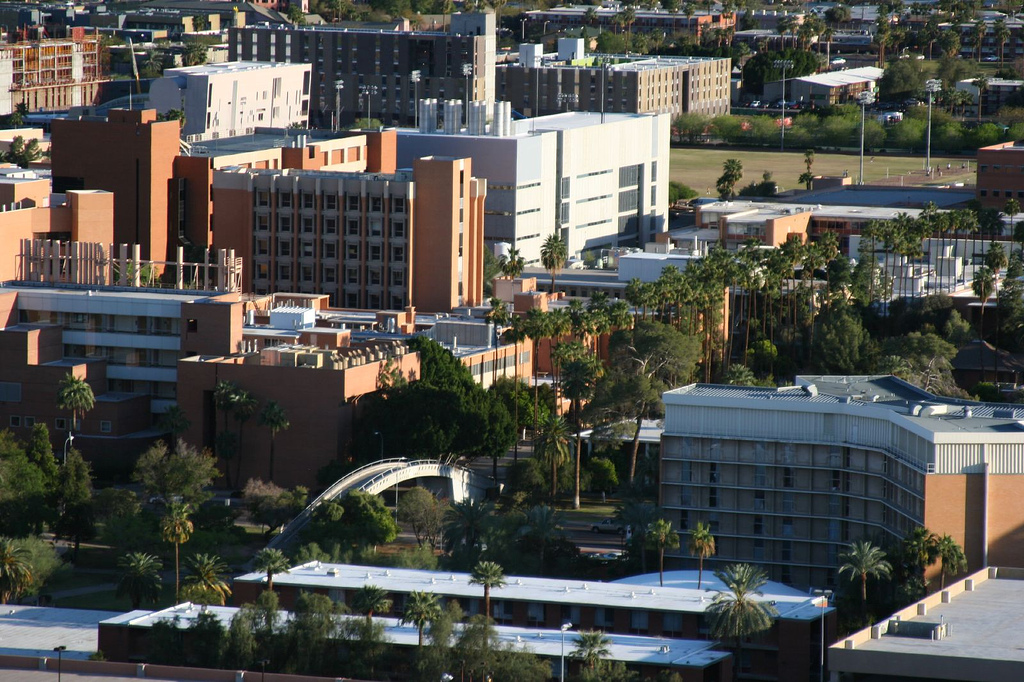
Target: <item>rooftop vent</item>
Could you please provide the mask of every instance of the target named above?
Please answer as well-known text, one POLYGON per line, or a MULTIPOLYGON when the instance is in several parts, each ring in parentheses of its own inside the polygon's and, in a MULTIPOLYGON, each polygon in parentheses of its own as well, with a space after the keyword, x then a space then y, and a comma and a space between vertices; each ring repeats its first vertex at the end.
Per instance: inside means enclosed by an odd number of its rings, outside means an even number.
POLYGON ((339 576, 341 572, 340 569, 336 568, 332 568, 327 571, 329 575, 335 576, 339 576))

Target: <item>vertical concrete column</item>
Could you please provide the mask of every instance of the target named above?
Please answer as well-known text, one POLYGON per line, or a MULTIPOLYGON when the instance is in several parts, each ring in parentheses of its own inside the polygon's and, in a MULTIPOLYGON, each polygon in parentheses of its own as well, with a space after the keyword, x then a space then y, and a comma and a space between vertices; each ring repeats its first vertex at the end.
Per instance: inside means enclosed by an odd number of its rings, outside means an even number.
POLYGON ((132 260, 134 264, 132 279, 132 286, 136 287, 136 288, 141 286, 141 272, 143 264, 141 258, 141 246, 138 244, 132 244, 132 260))
POLYGON ((176 249, 176 289, 183 289, 183 266, 184 262, 183 247, 179 245, 176 249))

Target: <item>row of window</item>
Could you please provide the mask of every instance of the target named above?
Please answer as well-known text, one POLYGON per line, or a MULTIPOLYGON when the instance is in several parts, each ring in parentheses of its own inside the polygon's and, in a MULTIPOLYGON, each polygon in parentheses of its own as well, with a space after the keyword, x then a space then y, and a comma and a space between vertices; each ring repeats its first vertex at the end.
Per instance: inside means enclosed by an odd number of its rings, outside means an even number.
MULTIPOLYGON (((36 418, 32 416, 11 415, 9 418, 9 428, 23 428, 30 429, 34 427, 36 423, 36 418)), ((54 419, 54 430, 63 432, 68 430, 69 420, 65 418, 59 417, 54 419)), ((101 420, 99 423, 101 433, 111 433, 112 429, 112 423, 107 420, 101 420)), ((81 420, 77 425, 81 428, 81 420)))
MULTIPOLYGON (((371 237, 383 237, 385 224, 381 217, 367 217, 365 234, 371 237)), ((406 235, 406 221, 402 219, 388 221, 388 237, 394 239, 404 239, 406 235)), ((322 216, 320 222, 322 235, 338 235, 339 221, 337 217, 329 216, 322 216)), ((358 218, 347 218, 345 222, 345 236, 362 236, 364 233, 362 220, 358 218)), ((282 215, 278 214, 276 222, 276 233, 281 234, 287 234, 292 232, 292 227, 296 224, 291 215, 282 215)), ((298 223, 299 232, 303 234, 316 234, 316 216, 300 216, 298 223)), ((271 216, 267 214, 256 214, 255 219, 256 232, 270 232, 271 216)))
MULTIPOLYGON (((1001 196, 1009 199, 1015 196, 1020 199, 1024 199, 1024 191, 1022 191, 991 189, 991 196, 997 198, 1001 196)), ((989 190, 984 189, 980 189, 979 193, 981 197, 989 196, 989 190)))
MULTIPOLYGON (((317 208, 316 203, 317 193, 305 191, 279 190, 274 193, 276 197, 276 207, 281 208, 291 208, 296 207, 306 210, 313 210, 317 208)), ((390 213, 407 213, 407 197, 386 197, 373 195, 368 197, 368 212, 381 214, 390 199, 390 213)), ((327 211, 337 211, 339 204, 339 195, 331 193, 323 193, 319 195, 321 199, 321 209, 327 211)), ((360 211, 362 207, 362 195, 346 194, 344 198, 345 211, 360 211)), ((271 206, 271 190, 256 190, 256 207, 265 208, 271 206)))

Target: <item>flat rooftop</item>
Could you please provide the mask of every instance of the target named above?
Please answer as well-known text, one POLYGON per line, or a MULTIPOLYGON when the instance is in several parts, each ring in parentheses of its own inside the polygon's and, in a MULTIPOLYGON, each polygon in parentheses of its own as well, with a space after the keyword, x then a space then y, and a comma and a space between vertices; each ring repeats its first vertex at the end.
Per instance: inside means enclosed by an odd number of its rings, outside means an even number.
POLYGON ((191 156, 201 156, 212 157, 282 148, 296 147, 303 142, 307 145, 316 142, 359 137, 359 131, 339 133, 319 130, 270 128, 257 128, 254 133, 206 140, 193 144, 191 148, 191 156))
MULTIPOLYGON (((53 648, 63 645, 67 647, 62 657, 76 659, 87 659, 97 648, 97 623, 116 615, 111 612, 101 611, 13 605, 3 605, 0 609, 0 654, 5 655, 53 657, 53 648)), ((6 679, 5 673, 0 673, 0 679, 6 679)))
MULTIPOLYGON (((668 667, 692 667, 703 668, 729 657, 729 652, 713 650, 717 643, 713 641, 672 639, 631 635, 609 634, 609 660, 635 664, 647 664, 668 667)), ((561 630, 556 630, 495 626, 496 636, 503 643, 521 647, 534 654, 550 658, 559 658, 562 652, 561 630)), ((159 622, 173 622, 177 618, 178 628, 187 629, 202 612, 201 607, 186 603, 155 612, 134 611, 107 619, 104 624, 143 628, 148 628, 159 622)), ((418 629, 413 625, 400 623, 397 618, 375 617, 375 621, 384 625, 386 637, 392 643, 405 646, 418 646, 418 629)), ((208 610, 227 628, 239 607, 209 606, 208 610)), ((565 633, 565 649, 567 656, 575 647, 578 636, 575 631, 565 633)), ((363 616, 339 616, 340 619, 361 618, 363 616)))
MULTIPOLYGON (((660 587, 649 582, 628 584, 548 578, 507 576, 506 587, 492 589, 491 596, 494 600, 512 599, 522 601, 686 613, 703 613, 710 605, 715 595, 726 588, 706 570, 701 590, 696 589, 697 571, 678 572, 676 587, 660 587)), ((367 585, 375 585, 392 592, 426 591, 458 598, 479 599, 483 595, 478 585, 469 584, 470 574, 409 569, 372 567, 344 564, 310 562, 294 567, 285 573, 273 575, 275 585, 302 588, 357 589, 367 585)), ((782 618, 803 618, 802 607, 810 604, 814 597, 779 583, 768 583, 757 600, 775 602, 782 618)), ((266 573, 252 572, 235 578, 235 582, 264 583, 266 573)))
POLYGON ((98 300, 123 299, 135 302, 165 302, 172 301, 184 303, 226 295, 228 292, 196 290, 184 290, 124 287, 99 285, 38 283, 34 282, 12 280, 0 283, 0 293, 13 291, 22 294, 42 294, 51 296, 93 298, 98 300))
POLYGON ((169 77, 189 75, 204 76, 214 76, 227 74, 260 71, 277 70, 307 66, 309 65, 279 62, 235 61, 173 68, 164 71, 164 77, 169 77))
POLYGON ((801 77, 793 79, 794 81, 827 87, 838 87, 876 81, 880 79, 884 73, 883 69, 875 67, 861 67, 801 77))

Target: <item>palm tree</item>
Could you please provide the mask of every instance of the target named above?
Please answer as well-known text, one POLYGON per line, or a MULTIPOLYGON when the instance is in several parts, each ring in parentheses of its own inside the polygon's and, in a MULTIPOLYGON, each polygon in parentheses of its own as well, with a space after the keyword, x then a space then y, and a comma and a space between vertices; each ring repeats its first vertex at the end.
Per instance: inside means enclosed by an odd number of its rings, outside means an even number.
POLYGON ((236 395, 234 405, 234 417, 238 424, 238 449, 236 455, 235 481, 236 485, 240 480, 240 472, 242 457, 244 451, 243 440, 243 428, 245 424, 250 418, 256 414, 259 407, 259 400, 249 392, 243 389, 239 389, 236 395))
POLYGON ((867 581, 869 577, 880 578, 885 578, 890 575, 892 568, 891 564, 887 561, 885 552, 867 540, 860 540, 851 544, 849 551, 840 554, 839 558, 842 563, 839 569, 839 576, 849 572, 851 580, 859 577, 861 584, 861 597, 862 613, 867 614, 867 581))
POLYGON ((458 502, 450 506, 446 512, 442 533, 446 550, 450 552, 454 551, 456 547, 463 546, 473 548, 477 546, 484 532, 486 526, 494 511, 494 504, 484 501, 477 501, 469 498, 461 502, 458 502))
POLYGON ((922 580, 926 569, 939 558, 938 545, 938 537, 926 528, 918 526, 909 532, 903 541, 903 549, 912 560, 922 580))
POLYGON ((563 393, 571 402, 570 412, 573 417, 576 432, 575 445, 575 479, 573 509, 580 509, 580 485, 582 440, 581 435, 583 424, 581 404, 592 396, 601 368, 600 362, 593 354, 580 358, 571 360, 562 368, 562 387, 563 393))
POLYGON ((514 279, 520 276, 524 269, 525 265, 525 261, 519 250, 515 248, 510 248, 507 254, 503 255, 499 261, 499 267, 503 276, 510 279, 514 279))
POLYGON ((12 538, 0 537, 0 604, 7 604, 10 599, 18 597, 25 589, 31 585, 33 578, 27 550, 16 545, 12 538))
POLYGON ((277 432, 290 428, 290 424, 285 411, 278 401, 274 400, 269 400, 264 406, 258 417, 258 421, 259 425, 267 427, 271 432, 270 447, 269 472, 268 481, 272 482, 274 478, 275 448, 275 443, 277 432))
POLYGON ((715 539, 710 530, 710 525, 703 522, 697 522, 694 529, 689 532, 688 547, 690 554, 697 557, 699 562, 698 590, 701 588, 702 580, 703 564, 705 559, 715 554, 716 550, 716 546, 715 539))
POLYGON ((504 332, 504 339, 506 343, 511 342, 514 346, 515 357, 514 366, 514 395, 513 399, 514 411, 514 420, 516 435, 514 450, 514 463, 518 464, 518 453, 520 438, 520 427, 518 394, 520 386, 519 371, 520 361, 519 344, 527 338, 525 326, 522 317, 513 317, 512 326, 504 332))
POLYGON ((179 602, 180 584, 180 566, 179 561, 180 545, 187 542, 194 531, 194 526, 189 517, 191 510, 190 505, 179 503, 171 503, 168 508, 166 516, 161 520, 161 534, 164 541, 173 544, 175 548, 175 599, 179 602))
POLYGON ((976 113, 978 123, 980 123, 982 115, 984 94, 986 93, 989 87, 989 79, 984 76, 980 76, 972 81, 972 84, 977 88, 978 94, 976 113))
POLYGON ((492 588, 500 588, 506 585, 505 575, 503 569, 498 563, 489 561, 480 561, 473 567, 469 583, 482 586, 484 590, 484 612, 487 619, 491 618, 490 599, 490 593, 492 588))
POLYGON ((649 526, 661 515, 654 503, 631 500, 616 510, 615 517, 630 534, 631 551, 636 550, 640 554, 642 572, 647 573, 646 560, 647 534, 649 526))
POLYGON ((228 416, 234 409, 238 393, 238 388, 232 382, 221 380, 215 386, 213 394, 215 410, 221 413, 222 418, 221 427, 215 439, 216 445, 216 454, 225 461, 224 475, 227 486, 231 488, 230 469, 227 462, 237 448, 228 448, 229 439, 227 425, 228 416))
POLYGON ((983 360, 984 340, 984 316, 987 300, 991 297, 995 287, 995 274, 991 268, 986 265, 979 268, 975 271, 972 286, 973 293, 977 296, 981 303, 978 333, 979 341, 979 366, 981 367, 982 377, 984 380, 984 365, 983 360))
POLYGON ((545 419, 536 438, 534 448, 536 457, 547 466, 551 473, 551 487, 550 496, 553 501, 557 496, 558 469, 568 461, 570 436, 565 421, 559 416, 555 414, 548 414, 545 419))
POLYGON ((163 565, 156 556, 146 553, 137 552, 127 554, 118 560, 118 566, 123 572, 118 582, 116 593, 117 597, 128 596, 131 602, 133 610, 138 610, 143 601, 157 602, 161 588, 160 571, 163 565))
POLYGON ((273 575, 287 572, 290 568, 290 563, 283 553, 278 549, 265 548, 256 554, 254 558, 253 565, 256 570, 267 574, 267 592, 273 592, 273 575))
POLYGON ((525 523, 519 530, 519 535, 532 539, 538 547, 540 568, 543 574, 546 549, 549 543, 562 534, 562 517, 555 509, 546 505, 539 505, 528 510, 525 523))
POLYGON ((733 669, 734 679, 738 679, 742 658, 742 647, 743 639, 763 632, 772 627, 773 617, 779 614, 770 602, 754 599, 763 595, 760 590, 767 582, 767 577, 763 570, 750 564, 732 564, 714 574, 723 582, 728 591, 718 593, 707 611, 710 618, 710 636, 715 639, 734 638, 737 651, 735 658, 736 664, 733 669))
POLYGON ((184 411, 179 405, 175 404, 170 406, 163 414, 159 421, 159 428, 170 433, 173 439, 174 451, 176 452, 180 450, 181 442, 181 435, 189 430, 191 423, 184 411))
POLYGON ((605 633, 598 630, 592 631, 581 631, 577 633, 576 647, 572 653, 571 657, 581 661, 586 668, 592 671, 596 669, 598 663, 604 658, 610 656, 610 649, 611 641, 605 633))
POLYGON ((229 569, 218 555, 200 553, 186 559, 186 565, 190 573, 184 580, 183 595, 190 601, 200 603, 211 603, 223 606, 231 595, 231 590, 227 583, 222 576, 229 569))
POLYGON ((420 591, 412 591, 406 600, 402 616, 400 620, 401 624, 412 624, 416 626, 418 631, 418 646, 423 647, 423 633, 427 624, 440 617, 442 612, 436 594, 420 591))
MULTIPOLYGON (((1021 212, 1021 204, 1017 199, 1012 197, 1006 201, 1003 212, 1010 220, 1009 231, 1012 239, 1020 241, 1015 231, 1013 222, 1015 216, 1021 212)), ((1024 248, 1024 243, 1022 243, 1022 248, 1024 248)))
POLYGON ((564 242, 560 238, 557 233, 552 233, 545 240, 541 248, 541 261, 542 265, 551 275, 551 293, 555 291, 556 276, 564 265, 567 259, 567 248, 564 242))
POLYGON ((996 42, 999 48, 1000 60, 1001 66, 1004 62, 1005 45, 1011 36, 1011 32, 1008 27, 1005 18, 1001 17, 994 22, 994 29, 996 42))
POLYGON ((938 539, 937 544, 938 556, 941 562, 940 583, 940 590, 944 588, 944 584, 946 575, 954 575, 962 573, 966 571, 968 567, 966 558, 963 550, 953 537, 947 534, 938 539))
POLYGON ((658 519, 649 525, 647 532, 647 543, 649 547, 658 551, 659 555, 659 583, 663 587, 664 561, 664 554, 666 549, 678 549, 680 545, 678 533, 672 527, 671 522, 664 519, 658 519))
POLYGON ((366 615, 367 622, 371 621, 374 613, 385 613, 391 609, 392 601, 387 595, 387 591, 383 588, 373 585, 365 585, 354 592, 352 599, 352 606, 355 611, 366 615))
POLYGON ((84 380, 75 376, 69 371, 60 381, 57 399, 57 405, 59 409, 72 411, 72 420, 69 432, 74 430, 78 426, 79 416, 94 408, 95 398, 91 386, 84 380))

